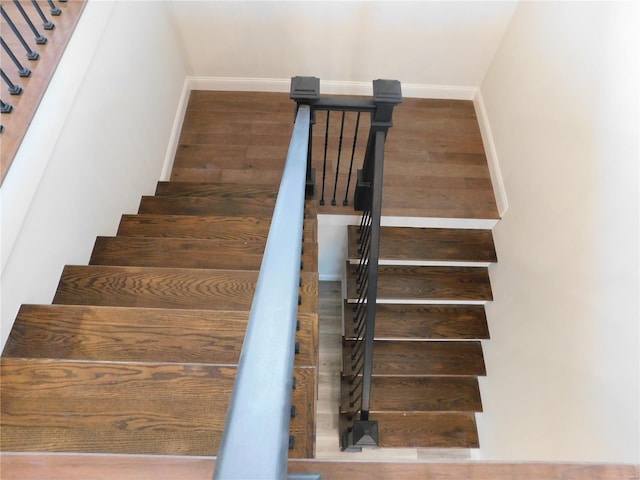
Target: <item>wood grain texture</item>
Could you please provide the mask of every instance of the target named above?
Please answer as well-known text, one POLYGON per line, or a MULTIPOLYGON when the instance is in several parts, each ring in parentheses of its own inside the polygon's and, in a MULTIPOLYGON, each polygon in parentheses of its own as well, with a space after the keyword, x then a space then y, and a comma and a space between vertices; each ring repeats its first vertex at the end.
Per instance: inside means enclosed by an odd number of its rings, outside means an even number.
POLYGON ((258 198, 262 198, 274 200, 277 196, 278 192, 278 188, 273 186, 257 185, 246 183, 217 183, 195 182, 175 182, 177 181, 165 182, 157 182, 155 196, 172 197, 184 197, 209 198, 215 199, 224 198, 232 198, 237 199, 246 198, 251 199, 258 198))
MULTIPOLYGON (((239 358, 249 313, 232 311, 156 309, 86 306, 47 305, 22 305, 3 351, 3 357, 42 358, 53 358, 73 360, 94 360, 216 364, 221 365, 236 365, 239 358)), ((317 366, 317 314, 301 314, 297 315, 300 326, 295 339, 300 345, 300 353, 295 356, 296 366, 317 366)))
MULTIPOLYGON (((489 339, 489 333, 484 305, 441 305, 377 304, 376 309, 376 317, 375 338, 380 340, 403 339, 489 339)), ((345 334, 347 338, 353 338, 354 334, 353 326, 354 305, 345 303, 345 334)))
MULTIPOLYGON (((244 270, 220 270, 141 267, 95 266, 65 266, 53 303, 60 304, 160 308, 175 308, 223 310, 246 310, 250 309, 259 272, 244 270)), ((301 272, 303 285, 300 290, 303 299, 298 311, 305 313, 317 313, 317 274, 301 272)))
MULTIPOLYGON (((215 455, 218 449, 236 371, 235 367, 195 364, 164 364, 49 360, 45 359, 2 359, 2 451, 40 451, 177 455, 215 455)), ((294 371, 298 386, 292 393, 292 402, 300 413, 291 421, 291 432, 298 441, 292 456, 307 457, 312 455, 313 431, 308 431, 311 422, 315 386, 313 369, 301 368, 294 371)))
POLYGON ((222 198, 198 197, 155 197, 143 196, 138 210, 138 214, 199 215, 222 215, 231 216, 235 215, 271 218, 276 200, 265 198, 240 198, 226 197, 222 198))
MULTIPOLYGON (((289 463, 288 473, 303 474, 321 474, 324 480, 372 480, 414 480, 418 479, 451 480, 467 479, 472 480, 628 480, 640 477, 640 467, 636 465, 597 464, 583 463, 550 463, 458 462, 454 463, 406 461, 400 462, 381 462, 309 460, 291 459, 289 463)), ((184 480, 211 480, 215 466, 215 458, 186 456, 180 457, 125 455, 113 455, 23 454, 1 453, 0 464, 4 480, 85 480, 89 479, 112 480, 184 480)))
MULTIPOLYGON (((380 250, 380 260, 410 261, 450 261, 473 262, 496 262, 497 259, 491 231, 487 230, 430 228, 390 227, 381 227, 380 250)), ((358 226, 348 226, 348 259, 358 260, 360 256, 358 252, 358 226)))
POLYGON ((478 448, 479 444, 474 413, 452 412, 422 412, 410 413, 404 412, 402 413, 373 413, 370 418, 378 421, 379 437, 379 447, 424 447, 447 448, 478 448))
MULTIPOLYGON (((271 218, 244 216, 232 216, 210 215, 205 216, 193 215, 122 215, 117 234, 123 236, 138 236, 211 239, 226 240, 244 242, 261 241, 266 242, 271 222, 271 218)), ((317 220, 309 218, 304 220, 303 233, 307 241, 316 241, 317 235, 317 220)))
MULTIPOLYGON (((266 242, 262 240, 244 242, 221 240, 156 237, 132 237, 118 236, 116 237, 97 237, 89 263, 93 265, 116 265, 216 269, 259 270, 266 242)), ((301 258, 305 271, 317 271, 317 244, 304 242, 301 258)))
MULTIPOLYGON (((474 412, 481 412, 482 410, 478 381, 476 377, 373 377, 370 412, 428 412, 432 411, 449 412, 459 411, 474 412)), ((349 395, 350 379, 343 377, 341 412, 353 412, 353 397, 349 395)))
MULTIPOLYGON (((390 130, 386 146, 383 215, 460 218, 498 218, 486 158, 472 101, 439 100, 406 98, 394 111, 394 127, 390 130)), ((175 160, 172 180, 203 181, 250 181, 254 183, 276 184, 281 173, 292 129, 294 103, 283 93, 227 92, 212 92, 198 91, 191 94, 175 160), (246 107, 255 101, 255 108, 252 112, 246 107)), ((331 206, 334 177, 337 167, 340 114, 333 114, 329 124, 332 137, 329 142, 327 156, 326 204, 320 207, 320 213, 353 214, 352 208, 341 207, 346 189, 355 119, 347 114, 337 194, 338 206, 331 206)), ((318 199, 321 191, 326 113, 320 112, 313 133, 313 162, 317 173, 318 199)), ((361 117, 361 133, 356 144, 356 160, 347 197, 352 202, 355 172, 361 165, 369 119, 366 115, 361 117)))
MULTIPOLYGON (((373 367, 373 375, 408 376, 454 375, 471 376, 485 375, 486 373, 480 341, 376 341, 374 346, 373 367)), ((346 357, 351 350, 353 341, 345 341, 343 366, 345 375, 354 375, 350 368, 352 362, 346 357)))
MULTIPOLYGON (((481 301, 492 300, 492 293, 487 267, 409 266, 400 266, 380 265, 378 271, 378 301, 383 301, 388 299, 399 300, 450 300, 481 301)), ((357 265, 350 265, 346 268, 348 273, 347 284, 347 297, 350 302, 357 301, 358 295, 356 288, 356 271, 357 265)))

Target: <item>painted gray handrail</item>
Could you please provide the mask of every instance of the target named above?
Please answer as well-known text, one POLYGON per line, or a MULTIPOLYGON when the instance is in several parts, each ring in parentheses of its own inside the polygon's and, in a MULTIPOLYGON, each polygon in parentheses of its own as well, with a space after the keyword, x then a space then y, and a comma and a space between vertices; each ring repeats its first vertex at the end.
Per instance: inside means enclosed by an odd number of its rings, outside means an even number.
POLYGON ((242 479, 279 480, 287 478, 287 466, 294 365, 294 356, 298 303, 308 144, 309 138, 310 106, 300 105, 298 111, 263 258, 241 354, 238 369, 214 474, 214 480, 242 479))

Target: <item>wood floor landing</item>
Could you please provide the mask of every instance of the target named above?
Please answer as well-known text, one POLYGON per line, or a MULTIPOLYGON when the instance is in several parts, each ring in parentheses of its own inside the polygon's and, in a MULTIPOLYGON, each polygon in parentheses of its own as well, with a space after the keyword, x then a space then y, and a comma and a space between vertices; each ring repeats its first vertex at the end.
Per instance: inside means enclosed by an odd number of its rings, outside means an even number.
MULTIPOLYGON (((422 99, 406 98, 394 111, 394 127, 390 130, 386 147, 383 204, 383 216, 489 219, 499 219, 477 119, 472 101, 422 99)), ((279 183, 292 131, 294 104, 285 93, 192 91, 185 117, 171 177, 171 181, 204 182, 241 182, 274 186, 279 183)), ((337 193, 337 206, 331 206, 334 178, 337 161, 337 141, 330 142, 327 158, 326 204, 319 207, 318 213, 353 215, 353 208, 341 206, 345 193, 341 188, 337 193)), ((314 130, 313 144, 317 189, 321 189, 326 112, 320 112, 314 130)), ((346 176, 349 168, 350 145, 344 144, 340 172, 346 176)), ((339 136, 339 120, 337 115, 329 130, 339 136)), ((351 201, 357 164, 353 169, 348 200, 351 201)), ((360 148, 367 138, 363 132, 356 144, 360 148)), ((368 128, 369 120, 366 115, 362 117, 361 127, 368 128)), ((344 132, 352 132, 348 119, 344 132)))

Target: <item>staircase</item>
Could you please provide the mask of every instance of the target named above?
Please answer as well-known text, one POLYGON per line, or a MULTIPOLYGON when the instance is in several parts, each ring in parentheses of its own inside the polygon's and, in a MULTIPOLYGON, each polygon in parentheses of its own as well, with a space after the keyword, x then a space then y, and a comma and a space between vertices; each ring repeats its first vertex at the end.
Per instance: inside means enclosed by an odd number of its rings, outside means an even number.
MULTIPOLYGON (((487 230, 382 227, 381 236, 370 420, 378 420, 379 447, 401 447, 478 448, 479 444, 474 413, 483 411, 477 377, 486 374, 480 340, 489 338, 483 303, 492 299, 487 264, 497 261, 491 233, 487 230)), ((356 290, 356 271, 359 259, 358 227, 350 226, 348 232, 347 297, 345 304, 343 355, 351 355, 351 344, 355 339, 353 324, 353 306, 358 300, 359 294, 356 290)), ((356 414, 350 385, 359 383, 350 369, 353 362, 344 356, 341 381, 340 432, 345 431, 356 414)))
MULTIPOLYGON (((3 452, 59 452, 209 456, 217 454, 277 191, 273 186, 233 183, 159 182, 154 196, 142 197, 137 215, 123 215, 115 237, 98 237, 88 266, 65 266, 52 305, 22 305, 2 356, 1 377, 1 448, 3 452)), ((317 387, 318 295, 316 209, 312 201, 306 203, 299 311, 291 427, 290 457, 305 458, 314 455, 315 402, 317 387)))

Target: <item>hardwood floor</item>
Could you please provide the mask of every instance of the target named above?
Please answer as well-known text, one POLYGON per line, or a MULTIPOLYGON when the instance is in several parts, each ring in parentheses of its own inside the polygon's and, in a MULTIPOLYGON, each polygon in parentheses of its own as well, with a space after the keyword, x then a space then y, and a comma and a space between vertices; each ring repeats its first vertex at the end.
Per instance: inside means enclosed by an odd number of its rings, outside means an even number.
MULTIPOLYGON (((498 215, 477 120, 472 101, 440 100, 407 98, 394 110, 394 127, 390 130, 386 146, 383 203, 383 215, 396 216, 495 219, 498 215)), ((283 93, 192 91, 176 155, 171 181, 230 182, 241 181, 255 184, 278 185, 292 130, 294 103, 283 93)), ((353 140, 344 140, 335 206, 331 206, 339 148, 340 115, 336 113, 330 119, 329 131, 332 136, 327 147, 327 172, 325 182, 325 205, 319 206, 318 213, 353 214, 352 207, 343 207, 353 140)), ((313 146, 317 196, 321 195, 326 113, 320 112, 313 132, 313 146)), ((367 115, 362 115, 356 146, 356 159, 364 150, 369 120, 367 115)), ((356 120, 348 115, 345 119, 345 138, 352 138, 356 120)), ((361 167, 361 160, 354 163, 347 200, 352 201, 356 170, 361 167)))

